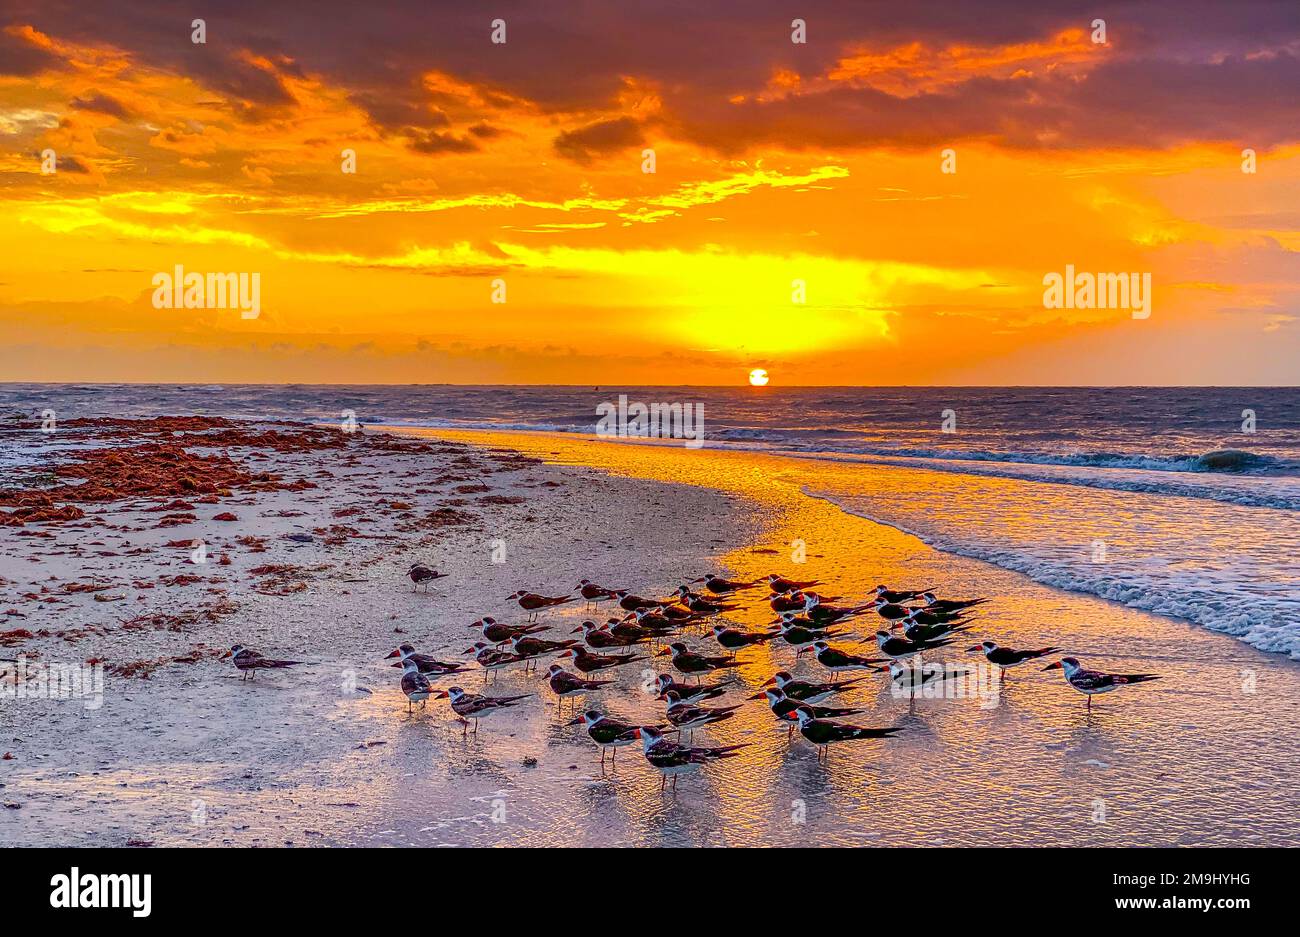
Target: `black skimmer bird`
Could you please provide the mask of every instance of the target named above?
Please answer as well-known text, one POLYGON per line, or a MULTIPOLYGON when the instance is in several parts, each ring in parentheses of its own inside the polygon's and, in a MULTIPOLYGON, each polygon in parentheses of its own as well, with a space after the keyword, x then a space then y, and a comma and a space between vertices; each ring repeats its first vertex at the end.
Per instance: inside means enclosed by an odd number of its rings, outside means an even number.
POLYGON ((236 644, 221 657, 231 658, 234 665, 241 673, 243 679, 255 678, 256 671, 263 669, 281 669, 301 664, 301 661, 268 659, 258 650, 246 647, 240 644, 236 644))
POLYGON ((819 763, 829 758, 829 745, 846 741, 854 740, 887 738, 900 731, 903 727, 875 728, 868 728, 816 719, 808 706, 802 706, 795 709, 789 718, 797 718, 799 731, 803 737, 817 746, 819 763))
POLYGON ((719 596, 731 595, 737 592, 757 587, 763 582, 762 580, 746 581, 729 580, 711 574, 707 574, 699 579, 692 580, 692 582, 703 582, 706 589, 719 596))
POLYGON ((427 678, 419 671, 418 666, 414 661, 408 658, 403 661, 403 673, 400 683, 401 688, 408 701, 408 714, 410 713, 414 702, 421 702, 422 707, 433 692, 427 678))
POLYGON ((895 659, 908 657, 951 644, 949 639, 915 641, 902 637, 892 636, 886 631, 878 631, 876 635, 878 644, 881 652, 895 659))
POLYGON ((914 694, 917 690, 941 684, 946 680, 966 677, 969 672, 965 670, 952 668, 942 663, 920 664, 906 663, 896 659, 889 663, 890 682, 893 689, 903 693, 914 694))
POLYGON ((577 590, 589 606, 598 606, 600 601, 615 597, 615 591, 595 584, 586 579, 582 579, 579 583, 577 590))
POLYGON ((549 630, 549 626, 535 625, 510 625, 497 621, 491 617, 486 616, 472 623, 469 627, 480 628, 485 640, 496 645, 502 645, 519 636, 528 635, 542 631, 549 630))
MULTIPOLYGON (((862 682, 863 678, 854 678, 834 683, 817 683, 795 680, 789 671, 779 671, 770 679, 766 681, 765 686, 775 685, 788 697, 796 701, 814 704, 822 702, 834 695, 846 692, 862 682)), ((753 699, 760 698, 756 695, 753 699)))
POLYGON ((678 600, 683 606, 696 614, 706 616, 719 614, 740 609, 739 605, 717 602, 704 596, 691 592, 687 586, 682 586, 677 590, 678 600))
POLYGON ((449 699, 452 711, 458 716, 465 725, 465 732, 469 732, 469 720, 473 720, 473 731, 477 733, 479 720, 496 714, 518 704, 533 694, 526 694, 511 696, 491 697, 467 693, 461 687, 453 687, 435 692, 434 697, 449 699))
POLYGON ((601 765, 603 774, 606 749, 611 750, 611 762, 616 759, 616 749, 636 742, 641 738, 639 727, 613 719, 595 710, 589 710, 567 723, 570 725, 585 724, 588 735, 601 748, 601 765))
POLYGON ((635 636, 624 634, 616 635, 607 629, 602 628, 592 621, 584 621, 582 625, 572 633, 581 633, 587 646, 595 650, 605 650, 616 648, 626 647, 649 640, 648 636, 635 636))
POLYGON ((656 606, 637 610, 631 614, 635 617, 636 623, 644 628, 657 630, 662 632, 675 630, 682 623, 673 621, 662 614, 663 606, 656 606))
POLYGON ((908 639, 914 641, 934 641, 945 636, 968 631, 971 626, 952 623, 926 624, 910 618, 895 624, 902 624, 904 628, 904 636, 908 639))
POLYGON ((967 618, 959 612, 935 612, 929 609, 911 608, 908 612, 905 620, 923 625, 930 626, 947 623, 954 624, 967 620, 967 618))
POLYGON ((476 642, 468 652, 475 654, 475 659, 484 671, 485 682, 489 673, 496 672, 518 663, 525 663, 532 659, 520 656, 516 654, 482 642, 476 642))
POLYGON ((844 707, 823 707, 790 698, 781 688, 771 687, 755 695, 751 699, 766 699, 774 716, 780 720, 791 723, 789 727, 791 735, 794 729, 792 716, 796 709, 804 708, 816 719, 827 719, 859 714, 864 710, 844 707))
POLYGON ((918 601, 924 602, 926 610, 940 612, 956 612, 989 602, 988 598, 980 598, 968 600, 942 600, 937 598, 933 592, 926 592, 917 597, 918 601))
POLYGON ((521 590, 508 597, 509 600, 515 600, 524 611, 528 612, 530 618, 534 618, 544 609, 564 604, 573 600, 572 595, 558 596, 546 596, 521 590))
POLYGON ((799 619, 792 613, 784 613, 778 621, 781 626, 781 639, 796 649, 796 657, 801 656, 817 642, 847 635, 849 632, 826 628, 819 628, 804 620, 799 619))
POLYGON ((427 675, 446 675, 467 672, 468 668, 463 667, 458 663, 440 661, 425 654, 417 653, 411 644, 403 644, 387 655, 385 659, 400 658, 400 662, 392 666, 404 666, 408 660, 414 661, 420 673, 427 675))
POLYGON ((675 691, 670 690, 665 694, 668 721, 681 732, 692 732, 696 728, 730 719, 739 706, 715 707, 698 706, 684 699, 675 691))
POLYGON ((875 590, 875 595, 878 600, 885 603, 895 604, 915 600, 927 594, 930 590, 901 591, 889 590, 885 585, 878 585, 875 590))
POLYGON ((712 630, 712 634, 719 645, 730 652, 734 658, 737 651, 745 647, 769 642, 781 635, 779 631, 766 632, 749 632, 737 629, 728 628, 718 623, 712 630))
POLYGON ((655 680, 656 694, 659 699, 665 699, 668 691, 674 691, 682 701, 697 702, 713 698, 721 697, 727 691, 724 687, 717 685, 708 685, 702 684, 690 685, 676 682, 669 674, 661 674, 655 680))
POLYGON ((418 563, 411 566, 407 574, 413 584, 412 592, 419 586, 425 586, 427 591, 428 584, 440 578, 445 578, 450 574, 442 573, 418 563))
POLYGON ((812 623, 823 626, 833 624, 848 618, 855 617, 871 610, 874 606, 870 603, 858 606, 838 606, 823 604, 816 595, 805 595, 804 615, 812 623))
POLYGON ((591 673, 645 659, 644 656, 631 653, 625 654, 618 654, 598 655, 589 653, 582 647, 572 647, 559 654, 559 658, 572 660, 575 667, 583 673, 591 673))
POLYGON ((667 740, 658 728, 643 726, 638 729, 643 745, 644 756, 650 765, 662 772, 661 792, 665 787, 669 776, 673 776, 673 786, 675 791, 678 774, 696 769, 700 765, 735 756, 739 749, 744 748, 745 744, 719 747, 699 748, 673 743, 667 740))
POLYGON ((622 619, 609 619, 606 629, 616 636, 658 638, 674 632, 679 626, 656 613, 656 609, 642 609, 622 619))
POLYGON ((617 590, 613 595, 618 598, 619 607, 628 612, 634 612, 639 609, 650 608, 664 604, 662 600, 649 599, 632 594, 626 590, 617 590))
POLYGON ((1089 710, 1091 705, 1091 696, 1112 691, 1120 687, 1160 679, 1159 675, 1151 674, 1114 674, 1083 669, 1078 660, 1072 657, 1066 657, 1047 666, 1043 670, 1062 669, 1066 680, 1073 688, 1087 695, 1089 710))
POLYGON ((821 584, 821 581, 809 581, 799 582, 774 574, 770 574, 764 578, 773 593, 783 593, 808 589, 821 584))
POLYGON ((511 640, 511 650, 520 657, 535 657, 568 649, 579 644, 578 640, 568 639, 553 641, 542 639, 532 636, 518 636, 511 640))
POLYGON ((817 641, 812 645, 818 662, 837 676, 842 673, 850 673, 856 671, 877 672, 884 669, 875 665, 886 662, 881 658, 870 658, 853 654, 830 645, 823 641, 817 641))
POLYGON ((1058 647, 1047 647, 1035 649, 1018 650, 1000 647, 989 639, 980 644, 967 649, 967 653, 978 651, 982 652, 988 661, 1004 670, 1021 665, 1029 661, 1034 660, 1059 651, 1058 647))
POLYGON ((612 680, 588 680, 564 670, 559 664, 552 664, 548 669, 548 683, 551 689, 561 701, 565 698, 587 693, 616 682, 612 680))
POLYGON ((905 606, 898 604, 879 601, 873 605, 875 609, 880 616, 890 621, 898 621, 907 617, 913 610, 905 606))
POLYGON ((769 607, 777 614, 785 612, 798 612, 803 610, 806 604, 805 594, 796 590, 791 592, 775 593, 769 596, 769 607))
POLYGON ((673 625, 678 626, 695 621, 702 617, 703 614, 672 604, 657 607, 648 611, 653 611, 656 616, 664 618, 673 625))
POLYGON ((685 675, 697 677, 702 674, 724 669, 740 666, 740 662, 734 660, 729 657, 713 657, 691 652, 683 642, 672 643, 668 648, 661 651, 656 656, 666 656, 671 655, 673 667, 685 675))

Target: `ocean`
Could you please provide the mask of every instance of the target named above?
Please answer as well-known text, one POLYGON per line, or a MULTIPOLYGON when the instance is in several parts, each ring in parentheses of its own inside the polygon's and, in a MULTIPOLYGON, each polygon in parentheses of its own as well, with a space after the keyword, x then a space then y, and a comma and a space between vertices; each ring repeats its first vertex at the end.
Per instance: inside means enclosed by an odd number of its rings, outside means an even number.
POLYGON ((360 424, 593 434, 602 402, 688 403, 702 406, 705 446, 755 450, 805 460, 832 460, 903 469, 877 477, 864 470, 859 487, 805 485, 807 495, 828 499, 844 510, 911 533, 933 547, 1015 570, 1039 582, 1187 620, 1266 650, 1300 658, 1300 388, 776 388, 260 385, 70 385, 0 384, 0 467, 43 461, 76 441, 51 434, 12 431, 14 413, 36 418, 51 409, 58 421, 84 416, 131 416, 195 413, 247 418, 340 422, 352 415, 360 424))

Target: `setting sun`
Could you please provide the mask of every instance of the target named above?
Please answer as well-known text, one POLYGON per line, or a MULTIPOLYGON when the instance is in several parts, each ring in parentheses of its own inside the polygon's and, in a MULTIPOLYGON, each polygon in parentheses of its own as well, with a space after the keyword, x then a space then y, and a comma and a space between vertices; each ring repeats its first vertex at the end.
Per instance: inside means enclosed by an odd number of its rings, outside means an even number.
POLYGON ((749 375, 749 383, 753 386, 766 386, 769 382, 769 377, 766 370, 759 368, 754 368, 749 375))

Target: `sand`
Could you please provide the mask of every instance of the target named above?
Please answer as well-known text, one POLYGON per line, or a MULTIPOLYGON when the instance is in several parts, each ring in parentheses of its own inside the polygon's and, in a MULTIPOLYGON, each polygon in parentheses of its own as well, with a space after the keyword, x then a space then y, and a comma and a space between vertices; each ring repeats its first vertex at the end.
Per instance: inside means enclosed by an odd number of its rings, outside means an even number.
MULTIPOLYGON (((605 443, 571 436, 464 433, 432 452, 233 452, 265 470, 318 481, 319 489, 240 493, 203 507, 192 524, 160 529, 141 503, 87 508, 89 528, 52 524, 1 529, 0 611, 15 610, 0 628, 50 632, 0 649, 48 662, 198 660, 104 674, 102 705, 83 699, 0 699, 0 841, 0 845, 993 845, 1296 844, 1295 749, 1300 666, 1184 623, 1039 586, 1014 573, 931 550, 918 540, 803 494, 829 470, 774 457, 605 443), (385 655, 400 640, 446 658, 460 658, 474 638, 468 624, 485 613, 511 622, 521 616, 505 597, 520 587, 559 595, 584 578, 657 596, 708 570, 749 577, 772 571, 826 582, 823 591, 857 598, 879 580, 899 587, 939 584, 946 594, 991 596, 973 636, 1015 646, 1061 645, 1098 668, 1160 672, 1162 681, 1099 698, 1090 714, 1057 673, 1023 668, 1008 682, 966 699, 895 699, 877 676, 850 697, 862 725, 903 725, 897 739, 840 745, 821 766, 810 744, 787 736, 762 704, 747 701, 732 720, 696 733, 696 744, 748 744, 741 756, 681 780, 676 793, 660 793, 658 777, 631 748, 602 776, 595 747, 536 675, 507 670, 486 691, 537 695, 466 738, 441 700, 409 714, 385 655), (307 664, 246 682, 215 652, 238 641, 307 664), (451 574, 428 593, 412 592, 404 571, 419 560, 451 574), (447 506, 473 516, 466 524, 405 531, 412 520, 447 506), (118 620, 161 613, 185 616, 179 630, 123 629, 118 620), (192 564, 187 551, 162 544, 194 536, 232 563, 192 564), (343 523, 358 533, 297 543, 284 536, 343 523), (304 572, 278 577, 249 575, 252 568, 289 563, 304 572), (62 584, 93 581, 110 586, 101 593, 65 593, 62 584), (529 464, 471 443, 523 452, 552 464, 529 464), (55 591, 58 604, 23 598, 43 585, 55 591), (263 537, 266 552, 250 553, 239 536, 263 537), (191 585, 161 585, 161 576, 202 576, 191 585), (795 539, 806 542, 805 562, 791 559, 795 539), (125 595, 123 601, 95 602, 94 594, 125 595)), ((662 720, 662 707, 642 687, 663 659, 636 662, 588 703, 633 720, 662 720)), ((744 650, 727 703, 740 703, 794 654, 781 648, 744 650)), ((563 637, 587 615, 579 602, 542 616, 563 637)), ((762 605, 735 616, 748 627, 774 618, 762 605)), ((440 682, 483 691, 476 672, 440 682)), ((796 672, 823 680, 819 665, 805 659, 796 672)), ((939 655, 973 662, 963 643, 939 655)), ((696 633, 689 643, 717 651, 696 633)))

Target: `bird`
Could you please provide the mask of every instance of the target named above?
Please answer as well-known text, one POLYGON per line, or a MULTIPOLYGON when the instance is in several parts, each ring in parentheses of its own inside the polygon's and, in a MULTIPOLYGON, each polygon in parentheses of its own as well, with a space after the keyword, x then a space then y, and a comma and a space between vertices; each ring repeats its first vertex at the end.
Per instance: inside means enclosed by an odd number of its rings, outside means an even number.
POLYGON ((704 596, 691 592, 687 586, 682 586, 677 590, 678 600, 683 606, 691 611, 701 615, 715 615, 738 609, 742 606, 717 602, 704 596))
POLYGON ((936 612, 929 609, 911 608, 908 612, 905 620, 924 625, 936 625, 946 623, 959 623, 967 619, 959 612, 936 612))
POLYGON ((244 680, 254 678, 258 669, 281 669, 301 664, 301 661, 268 659, 258 650, 246 647, 241 644, 235 644, 221 658, 231 658, 234 665, 241 673, 244 680))
POLYGON ((713 657, 699 654, 689 651, 686 644, 679 642, 671 644, 668 648, 661 651, 656 656, 667 656, 671 654, 673 667, 680 672, 689 676, 696 676, 717 670, 740 666, 740 662, 727 657, 713 657))
POLYGON ((480 628, 485 640, 496 645, 502 645, 519 636, 532 634, 549 629, 549 626, 537 625, 510 625, 500 622, 489 616, 485 616, 468 626, 480 628))
POLYGON ((632 594, 626 590, 617 590, 613 595, 619 599, 618 606, 628 612, 633 612, 642 608, 650 608, 664 603, 655 599, 649 599, 632 594))
POLYGON ((884 658, 870 658, 852 654, 839 648, 834 647, 823 641, 818 641, 813 644, 813 648, 817 661, 833 673, 837 675, 859 670, 876 671, 883 669, 874 665, 886 662, 884 658))
POLYGON ((449 574, 441 573, 422 564, 416 563, 411 566, 407 574, 413 583, 412 592, 419 586, 424 585, 427 592, 427 585, 433 581, 442 578, 446 578, 449 574))
POLYGON ((604 650, 612 648, 626 647, 649 640, 647 636, 616 635, 607 629, 602 628, 592 621, 584 621, 582 625, 572 633, 581 633, 587 646, 595 650, 604 650))
POLYGON ((394 664, 395 667, 404 666, 407 661, 414 661, 420 673, 424 674, 445 675, 467 672, 468 668, 463 667, 458 663, 454 663, 441 661, 424 654, 417 653, 411 644, 403 644, 387 655, 385 659, 400 658, 400 662, 394 664))
POLYGON ((1000 647, 994 642, 989 639, 980 644, 967 649, 967 653, 981 651, 989 662, 1005 670, 1059 651, 1058 647, 1046 647, 1037 649, 1021 650, 1000 647))
POLYGON ((766 682, 765 686, 776 685, 788 697, 797 701, 813 704, 820 703, 834 695, 845 692, 862 682, 863 678, 853 678, 835 683, 815 683, 795 680, 789 671, 779 671, 766 682))
POLYGON ((775 574, 770 574, 764 578, 773 593, 783 593, 794 590, 801 590, 808 589, 821 584, 821 581, 809 581, 801 582, 788 579, 775 574))
POLYGON ((418 666, 414 660, 407 658, 402 662, 403 672, 400 683, 401 688, 408 701, 408 714, 410 713, 414 702, 421 702, 423 707, 432 692, 428 679, 419 671, 418 666))
POLYGON ((863 727, 817 719, 808 707, 798 707, 787 718, 798 719, 798 728, 802 736, 818 747, 818 762, 829 759, 829 745, 840 742, 854 740, 887 738, 900 731, 903 727, 873 728, 863 727))
POLYGON ((897 621, 908 617, 912 609, 899 604, 879 601, 873 606, 880 616, 890 621, 897 621))
POLYGON ((746 581, 730 580, 709 573, 700 579, 692 580, 692 582, 703 582, 706 589, 717 595, 730 595, 736 592, 757 587, 763 580, 746 581))
POLYGON ((1151 674, 1114 674, 1083 669, 1078 660, 1072 657, 1066 657, 1047 666, 1043 670, 1062 669, 1067 682, 1078 691, 1087 695, 1089 710, 1091 705, 1091 696, 1112 691, 1120 687, 1160 679, 1159 675, 1151 674))
POLYGON ((482 642, 476 642, 466 653, 475 653, 475 659, 485 672, 485 682, 488 673, 498 671, 517 663, 524 663, 530 659, 482 642))
POLYGON ((934 641, 942 637, 970 630, 970 626, 951 623, 925 624, 911 618, 903 620, 904 635, 908 640, 917 641, 934 641))
POLYGON ((547 675, 550 688, 561 701, 566 697, 574 696, 596 690, 616 681, 610 680, 588 680, 564 670, 560 664, 552 664, 548 669, 547 675))
POLYGON ((465 732, 469 732, 469 720, 473 719, 473 732, 477 733, 479 719, 489 717, 516 705, 533 694, 526 694, 510 696, 492 697, 467 693, 460 687, 454 686, 444 690, 436 691, 433 695, 438 698, 448 698, 452 710, 465 725, 465 732))
POLYGON ((634 743, 640 739, 640 727, 613 719, 596 710, 588 710, 568 723, 568 725, 584 724, 589 736, 601 749, 601 764, 603 773, 606 749, 611 749, 611 761, 616 760, 616 749, 634 743))
POLYGON ((558 606, 573 600, 572 595, 558 596, 546 596, 523 590, 519 590, 506 598, 516 601, 522 609, 529 613, 530 619, 536 617, 542 609, 558 606))
POLYGON ((725 720, 731 718, 739 706, 715 707, 699 706, 685 700, 675 691, 670 690, 665 695, 667 706, 667 717, 670 723, 681 731, 691 731, 696 728, 725 720))
POLYGON ((769 606, 775 613, 792 612, 798 612, 803 610, 806 604, 805 594, 797 590, 770 594, 768 601, 769 606))
POLYGON ((666 740, 659 729, 649 726, 642 726, 637 729, 643 744, 643 753, 648 763, 662 773, 661 792, 665 789, 668 777, 672 776, 675 791, 678 774, 696 769, 700 765, 735 756, 746 744, 718 747, 700 748, 677 744, 666 740))
POLYGON ((807 709, 816 719, 825 719, 860 714, 863 710, 843 707, 824 707, 802 702, 788 696, 780 689, 775 687, 764 690, 750 699, 766 699, 774 716, 778 719, 790 723, 788 735, 792 735, 795 727, 793 716, 795 710, 802 708, 807 709))
POLYGON ((624 665, 633 661, 645 659, 642 655, 632 653, 624 654, 597 655, 588 653, 583 647, 572 647, 559 654, 559 658, 566 658, 572 660, 575 667, 583 673, 590 673, 605 669, 624 665))
POLYGON ((676 682, 669 674, 661 674, 655 679, 656 694, 658 698, 665 699, 668 691, 675 691, 681 700, 699 702, 707 699, 720 697, 725 694, 726 690, 723 686, 700 684, 690 685, 676 682))
POLYGON ((919 689, 942 684, 944 680, 955 679, 968 676, 968 671, 950 668, 940 663, 917 665, 896 659, 889 662, 891 688, 900 692, 913 693, 919 689))
POLYGON ((796 657, 801 656, 817 642, 833 638, 846 636, 849 632, 818 628, 805 621, 799 619, 792 613, 786 613, 778 620, 781 624, 781 637, 789 645, 796 648, 796 657))
POLYGON ((916 598, 926 603, 925 608, 930 611, 949 612, 959 611, 986 603, 990 600, 986 598, 979 598, 967 600, 945 600, 937 599, 934 592, 925 592, 916 598))
POLYGON ((652 611, 656 616, 664 618, 670 623, 678 625, 694 621, 701 617, 701 613, 694 612, 689 609, 672 604, 654 607, 645 611, 652 611))
POLYGON ((649 609, 641 609, 620 620, 609 619, 608 630, 613 634, 627 636, 661 637, 676 630, 679 624, 660 614, 661 606, 649 609))
POLYGON ((817 596, 808 594, 805 598, 804 616, 815 624, 828 625, 869 611, 874 607, 870 603, 858 606, 838 606, 822 604, 817 596))
POLYGON ((930 590, 900 591, 889 590, 885 585, 878 585, 875 590, 877 600, 893 604, 914 600, 930 592, 930 590))
POLYGON ((903 637, 891 636, 888 631, 877 631, 876 636, 880 651, 892 658, 904 658, 919 654, 925 651, 949 645, 952 641, 947 639, 914 641, 903 637))
POLYGON ((532 636, 517 636, 511 640, 510 645, 513 652, 521 657, 534 657, 567 649, 578 644, 578 640, 568 639, 553 641, 542 639, 532 636))
POLYGON ((595 584, 586 579, 581 579, 576 590, 582 596, 588 605, 598 606, 600 601, 614 596, 615 591, 595 584))
POLYGON ((780 632, 749 632, 737 629, 728 628, 718 623, 712 630, 713 635, 718 644, 725 649, 731 652, 733 657, 738 650, 745 647, 769 642, 780 635, 780 632))

